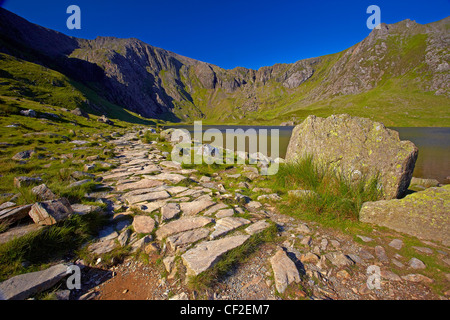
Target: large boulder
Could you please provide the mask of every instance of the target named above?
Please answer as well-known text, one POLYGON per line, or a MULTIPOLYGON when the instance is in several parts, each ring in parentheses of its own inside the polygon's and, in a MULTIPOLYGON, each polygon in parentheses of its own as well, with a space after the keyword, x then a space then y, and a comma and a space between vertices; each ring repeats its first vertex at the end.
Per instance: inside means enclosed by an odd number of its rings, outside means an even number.
POLYGON ((450 184, 442 187, 434 187, 418 192, 409 195, 402 199, 384 200, 364 203, 361 209, 359 217, 361 221, 387 227, 394 230, 415 236, 422 239, 440 241, 445 245, 450 245, 450 184))
POLYGON ((398 132, 387 128, 381 123, 375 122, 365 118, 353 117, 342 113, 342 115, 333 115, 327 118, 322 118, 314 116, 310 116, 302 123, 294 128, 288 147, 286 157, 286 162, 291 163, 310 154, 318 162, 329 166, 354 179, 360 176, 374 176, 379 175, 379 179, 383 192, 383 199, 401 198, 405 193, 410 182, 418 154, 418 149, 411 141, 400 141, 398 132))

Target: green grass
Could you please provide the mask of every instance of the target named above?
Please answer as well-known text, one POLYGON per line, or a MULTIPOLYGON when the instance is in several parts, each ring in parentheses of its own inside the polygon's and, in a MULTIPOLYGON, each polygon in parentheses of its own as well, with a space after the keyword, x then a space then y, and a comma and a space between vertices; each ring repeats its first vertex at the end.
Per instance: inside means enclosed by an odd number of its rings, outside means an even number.
POLYGON ((341 174, 338 174, 327 167, 319 164, 314 161, 313 157, 308 156, 293 163, 280 165, 279 171, 269 182, 269 187, 283 195, 285 201, 282 201, 281 207, 292 215, 300 217, 306 215, 315 216, 323 220, 336 221, 343 221, 348 220, 357 221, 359 212, 363 202, 370 201, 374 201, 380 199, 382 194, 378 187, 378 179, 375 177, 368 177, 353 181, 349 178, 341 174), (288 195, 288 190, 299 190, 312 190, 314 193, 300 198, 288 195))
POLYGON ((55 261, 81 247, 87 240, 96 235, 100 227, 106 223, 106 217, 95 213, 91 213, 82 216, 78 215, 74 215, 66 220, 55 225, 46 227, 0 245, 0 282, 15 275, 35 271, 40 269, 52 261, 55 261))
POLYGON ((233 267, 248 260, 252 253, 256 251, 261 244, 275 241, 277 231, 277 227, 275 223, 271 223, 271 226, 259 233, 252 236, 242 245, 228 252, 221 257, 220 261, 216 263, 213 267, 208 270, 203 272, 198 275, 189 277, 188 280, 188 286, 195 290, 204 290, 211 287, 233 267))

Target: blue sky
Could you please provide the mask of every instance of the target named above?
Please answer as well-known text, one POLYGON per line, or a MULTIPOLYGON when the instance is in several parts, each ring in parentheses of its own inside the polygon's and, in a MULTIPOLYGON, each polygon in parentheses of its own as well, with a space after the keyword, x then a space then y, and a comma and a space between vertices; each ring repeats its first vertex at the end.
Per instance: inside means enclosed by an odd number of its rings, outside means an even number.
POLYGON ((211 63, 227 69, 239 66, 255 69, 277 63, 290 63, 303 59, 342 51, 365 38, 371 31, 365 26, 369 15, 365 12, 368 6, 374 4, 381 8, 381 22, 394 23, 408 18, 422 24, 440 20, 450 15, 450 0, 421 0, 397 1, 365 0, 329 1, 279 0, 275 1, 257 0, 181 0, 138 0, 118 1, 112 0, 0 0, 2 6, 32 22, 72 36, 89 39, 99 36, 112 36, 124 38, 134 37, 154 46, 160 47, 195 59, 211 63), (74 4, 81 8, 81 30, 68 30, 65 22, 69 16, 66 12, 67 7, 74 4))

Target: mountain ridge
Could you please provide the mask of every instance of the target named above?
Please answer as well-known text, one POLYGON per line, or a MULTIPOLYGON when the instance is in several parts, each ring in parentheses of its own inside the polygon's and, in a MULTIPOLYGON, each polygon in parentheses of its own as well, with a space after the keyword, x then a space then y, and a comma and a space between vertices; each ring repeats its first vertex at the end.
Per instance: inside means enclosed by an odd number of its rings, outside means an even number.
MULTIPOLYGON (((260 68, 256 70, 239 67, 228 69, 180 55, 145 43, 135 38, 98 37, 92 40, 76 38, 31 23, 4 9, 0 9, 0 52, 48 67, 79 81, 110 102, 149 118, 161 118, 177 122, 203 119, 229 122, 250 119, 270 119, 291 117, 293 112, 303 112, 307 106, 327 103, 370 92, 391 79, 399 80, 399 86, 410 86, 412 91, 421 91, 425 95, 433 91, 436 96, 449 97, 449 40, 448 29, 450 17, 424 26, 408 19, 391 25, 382 24, 380 29, 374 29, 364 40, 345 50, 338 53, 260 68)), ((432 103, 442 104, 442 99, 438 97, 432 103)))

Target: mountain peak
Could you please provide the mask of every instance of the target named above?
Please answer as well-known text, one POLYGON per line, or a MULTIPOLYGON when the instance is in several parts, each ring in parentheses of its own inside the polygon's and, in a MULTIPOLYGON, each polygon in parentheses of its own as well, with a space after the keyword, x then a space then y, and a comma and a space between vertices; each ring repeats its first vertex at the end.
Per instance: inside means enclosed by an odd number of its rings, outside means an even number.
POLYGON ((160 117, 188 121, 204 117, 220 119, 241 119, 262 114, 282 114, 311 105, 321 105, 327 101, 340 101, 344 95, 350 101, 355 97, 377 89, 389 80, 420 92, 433 92, 437 95, 449 95, 448 51, 449 45, 448 27, 449 17, 434 23, 423 25, 408 19, 392 24, 382 23, 380 29, 374 29, 366 39, 348 49, 338 53, 299 61, 290 64, 282 63, 254 70, 241 67, 228 70, 149 45, 136 38, 120 38, 99 36, 92 40, 73 38, 58 32, 35 25, 5 10, 0 8, 0 51, 54 69, 80 82, 109 101, 147 117, 160 117))

